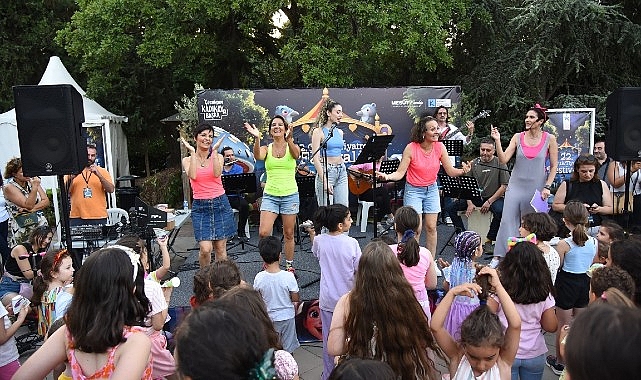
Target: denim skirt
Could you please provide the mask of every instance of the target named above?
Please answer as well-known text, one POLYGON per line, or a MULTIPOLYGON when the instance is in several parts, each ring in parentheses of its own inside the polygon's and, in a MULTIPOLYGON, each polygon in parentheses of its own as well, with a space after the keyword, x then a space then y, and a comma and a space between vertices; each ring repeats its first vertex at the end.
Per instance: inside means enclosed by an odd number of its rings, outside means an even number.
POLYGON ((231 237, 235 234, 237 224, 234 219, 233 212, 228 200, 227 196, 224 194, 220 196, 212 199, 194 199, 192 205, 192 211, 191 215, 195 237, 196 241, 211 241, 227 239, 231 237))

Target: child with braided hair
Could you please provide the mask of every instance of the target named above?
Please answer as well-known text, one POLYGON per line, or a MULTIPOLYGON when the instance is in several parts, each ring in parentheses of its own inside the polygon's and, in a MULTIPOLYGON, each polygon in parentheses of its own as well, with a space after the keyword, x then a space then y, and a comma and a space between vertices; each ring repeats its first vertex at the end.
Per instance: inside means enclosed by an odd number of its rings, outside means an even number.
MULTIPOLYGON (((475 261, 482 253, 481 237, 477 232, 471 231, 463 231, 455 238, 455 251, 454 258, 451 264, 439 258, 439 264, 443 267, 444 277, 443 288, 448 290, 464 283, 471 283, 474 279, 476 275, 475 261)), ((460 328, 462 323, 469 314, 478 307, 479 303, 478 297, 456 296, 445 321, 445 328, 454 339, 460 340, 460 328)))
POLYGON ((406 278, 414 290, 414 294, 429 320, 431 316, 427 289, 435 289, 437 284, 436 265, 429 251, 424 247, 420 247, 417 238, 420 228, 420 216, 412 207, 404 206, 398 209, 394 217, 398 243, 389 246, 396 254, 404 274, 406 278))

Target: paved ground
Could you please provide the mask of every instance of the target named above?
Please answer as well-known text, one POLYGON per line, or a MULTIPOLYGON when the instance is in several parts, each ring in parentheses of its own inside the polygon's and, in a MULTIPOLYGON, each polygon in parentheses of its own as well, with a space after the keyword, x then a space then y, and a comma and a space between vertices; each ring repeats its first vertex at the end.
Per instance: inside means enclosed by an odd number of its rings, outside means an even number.
MULTIPOLYGON (((172 255, 172 268, 181 280, 181 285, 173 293, 170 307, 181 306, 188 306, 193 286, 193 277, 198 267, 197 260, 198 253, 191 223, 189 218, 178 233, 173 248, 177 255, 172 255)), ((298 281, 301 288, 300 296, 304 300, 318 298, 320 271, 317 260, 312 256, 308 237, 301 237, 300 242, 296 244, 295 268, 299 277, 298 281)), ((257 226, 250 226, 250 245, 240 246, 236 240, 228 244, 228 254, 239 266, 245 281, 251 283, 254 277, 262 269, 262 262, 255 246, 257 242, 257 226)), ((298 363, 301 380, 319 380, 322 370, 322 347, 321 342, 304 344, 293 353, 298 363)), ((446 225, 439 225, 437 229, 438 233, 438 249, 440 256, 450 262, 454 252, 453 247, 448 243, 454 229, 446 225)), ((357 238, 363 248, 373 237, 373 227, 370 221, 367 233, 360 233, 359 228, 355 225, 350 232, 350 236, 357 238)), ((547 333, 546 338, 550 353, 554 353, 554 335, 547 333)), ((556 380, 558 377, 552 373, 550 369, 546 368, 544 373, 543 380, 556 380)), ((447 372, 443 364, 439 362, 439 370, 447 372)), ((25 360, 28 355, 24 355, 21 359, 25 360)))

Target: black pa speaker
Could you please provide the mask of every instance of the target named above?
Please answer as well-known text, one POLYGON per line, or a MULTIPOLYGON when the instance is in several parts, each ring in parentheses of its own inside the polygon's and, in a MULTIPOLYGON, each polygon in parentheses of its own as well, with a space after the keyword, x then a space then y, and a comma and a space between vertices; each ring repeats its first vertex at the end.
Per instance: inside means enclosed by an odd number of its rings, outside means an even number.
POLYGON ((608 121, 607 137, 606 142, 606 152, 608 156, 618 161, 624 161, 641 160, 641 87, 621 87, 610 94, 607 99, 606 106, 606 113, 608 121))
POLYGON ((82 102, 82 96, 72 85, 61 84, 59 85, 27 86, 13 86, 13 95, 16 105, 16 119, 18 123, 18 139, 20 143, 20 156, 22 160, 22 172, 28 177, 79 173, 87 165, 87 145, 82 136, 82 124, 85 120, 84 109, 82 102))

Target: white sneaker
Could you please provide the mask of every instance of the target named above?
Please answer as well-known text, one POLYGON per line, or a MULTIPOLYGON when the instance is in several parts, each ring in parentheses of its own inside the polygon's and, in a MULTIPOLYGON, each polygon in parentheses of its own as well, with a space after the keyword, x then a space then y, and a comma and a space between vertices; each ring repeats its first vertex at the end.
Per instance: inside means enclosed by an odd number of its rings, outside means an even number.
POLYGON ((450 226, 454 224, 453 223, 450 217, 448 215, 445 219, 445 223, 450 226))

